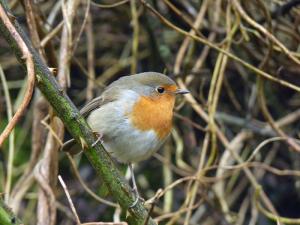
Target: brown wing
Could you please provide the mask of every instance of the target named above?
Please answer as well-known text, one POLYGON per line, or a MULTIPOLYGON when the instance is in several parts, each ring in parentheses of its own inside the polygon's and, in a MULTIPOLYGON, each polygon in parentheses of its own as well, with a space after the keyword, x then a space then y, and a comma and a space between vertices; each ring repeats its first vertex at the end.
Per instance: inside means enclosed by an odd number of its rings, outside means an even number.
MULTIPOLYGON (((119 81, 117 81, 108 86, 106 90, 102 93, 102 95, 96 98, 95 98, 85 105, 80 111, 80 112, 83 117, 87 117, 92 111, 104 105, 117 99, 118 99, 121 90, 120 86, 115 85, 119 81)), ((68 152, 73 155, 78 153, 81 152, 81 148, 74 139, 72 139, 64 143, 61 149, 66 152, 68 152)))
POLYGON ((98 108, 102 105, 103 105, 103 96, 98 96, 100 97, 95 98, 84 106, 80 111, 80 112, 83 117, 87 117, 92 111, 98 108))
POLYGON ((104 105, 117 99, 118 99, 119 93, 120 93, 120 89, 114 86, 109 86, 102 94, 102 95, 96 98, 95 98, 85 105, 80 111, 81 115, 85 117, 86 117, 94 110, 104 105))
MULTIPOLYGON (((109 96, 114 96, 116 95, 111 95, 111 90, 106 90, 102 95, 96 98, 95 98, 84 106, 80 111, 80 112, 82 115, 82 116, 86 117, 94 110, 104 105, 105 104, 114 100, 115 99, 109 96)), ((71 153, 69 154, 74 155, 79 153, 83 150, 81 148, 74 139, 71 139, 66 142, 63 145, 61 149, 66 152, 71 153)))
MULTIPOLYGON (((109 101, 104 101, 103 95, 100 96, 96 98, 95 98, 84 106, 80 111, 80 112, 83 117, 87 117, 92 111, 100 107, 104 104, 108 102, 109 101)), ((76 139, 71 139, 67 141, 66 141, 61 148, 62 151, 70 153, 71 155, 75 155, 81 152, 82 150, 82 148, 77 143, 75 140, 76 139)))

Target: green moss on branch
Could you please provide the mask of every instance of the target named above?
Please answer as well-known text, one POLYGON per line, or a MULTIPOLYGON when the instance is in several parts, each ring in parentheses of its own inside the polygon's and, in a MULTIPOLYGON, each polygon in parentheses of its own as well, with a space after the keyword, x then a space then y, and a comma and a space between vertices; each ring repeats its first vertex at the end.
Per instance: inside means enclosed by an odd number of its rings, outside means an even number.
POLYGON ((0 224, 3 225, 21 225, 22 223, 12 212, 10 208, 7 207, 3 201, 3 200, 0 196, 0 224))

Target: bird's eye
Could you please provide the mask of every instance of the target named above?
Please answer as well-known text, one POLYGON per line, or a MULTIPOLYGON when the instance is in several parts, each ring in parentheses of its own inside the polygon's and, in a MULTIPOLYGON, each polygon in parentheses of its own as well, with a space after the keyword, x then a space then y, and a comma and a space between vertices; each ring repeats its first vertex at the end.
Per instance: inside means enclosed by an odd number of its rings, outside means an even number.
POLYGON ((157 87, 157 89, 156 89, 158 93, 162 93, 166 90, 162 87, 157 87))

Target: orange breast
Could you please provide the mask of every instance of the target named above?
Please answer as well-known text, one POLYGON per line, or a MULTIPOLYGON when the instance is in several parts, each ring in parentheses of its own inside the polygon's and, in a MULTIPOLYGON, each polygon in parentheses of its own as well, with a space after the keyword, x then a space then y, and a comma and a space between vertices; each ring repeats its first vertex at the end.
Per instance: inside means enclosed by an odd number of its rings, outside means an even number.
POLYGON ((135 127, 143 131, 154 130, 160 139, 164 139, 169 133, 172 127, 173 108, 175 101, 175 96, 171 94, 165 94, 155 97, 148 97, 144 96, 140 98, 140 100, 134 105, 133 110, 131 116, 131 120, 134 126, 135 127))

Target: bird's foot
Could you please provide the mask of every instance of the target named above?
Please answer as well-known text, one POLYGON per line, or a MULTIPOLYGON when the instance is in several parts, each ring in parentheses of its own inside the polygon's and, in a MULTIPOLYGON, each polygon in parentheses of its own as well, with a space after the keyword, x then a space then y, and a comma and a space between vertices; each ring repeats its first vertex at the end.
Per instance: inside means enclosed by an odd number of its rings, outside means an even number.
POLYGON ((139 195, 139 193, 136 187, 133 187, 132 191, 134 195, 135 200, 134 201, 129 207, 129 208, 133 208, 138 202, 140 199, 144 204, 145 200, 139 195))
POLYGON ((135 207, 139 200, 139 199, 140 198, 135 196, 135 201, 128 207, 131 208, 135 207))
POLYGON ((130 162, 129 167, 131 173, 132 185, 133 185, 132 187, 132 191, 134 195, 135 200, 134 201, 129 207, 129 208, 133 208, 138 202, 140 200, 142 200, 144 203, 145 201, 144 199, 140 197, 137 186, 135 178, 133 168, 133 166, 130 162))
POLYGON ((102 146, 104 142, 102 138, 103 138, 103 134, 102 134, 98 132, 94 132, 95 136, 96 134, 97 139, 92 145, 92 147, 95 147, 97 143, 99 143, 100 142, 102 146))

